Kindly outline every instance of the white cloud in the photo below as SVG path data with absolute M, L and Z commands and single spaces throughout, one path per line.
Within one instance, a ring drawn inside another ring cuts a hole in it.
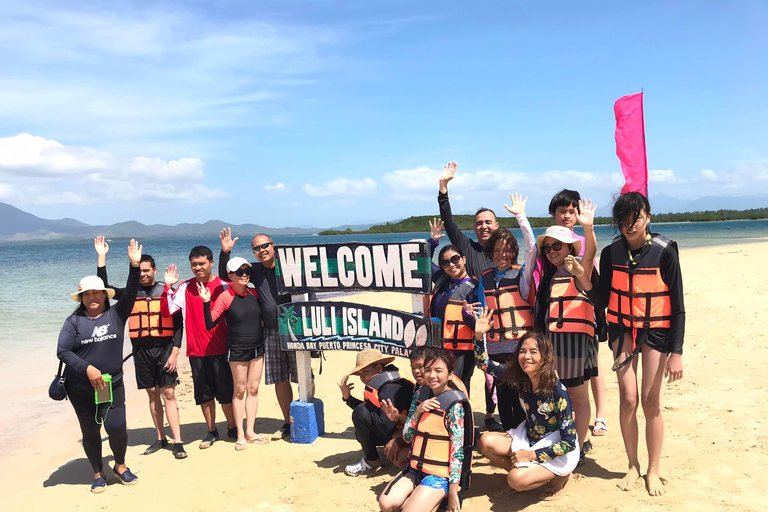
M 665 170 L 653 170 L 649 171 L 648 176 L 649 183 L 677 183 L 685 181 L 677 178 L 673 170 L 667 169 Z
M 377 188 L 377 182 L 370 178 L 365 178 L 358 180 L 352 180 L 340 177 L 321 185 L 304 184 L 303 191 L 310 196 L 350 196 L 369 195 L 375 193 Z
M 111 155 L 88 148 L 76 147 L 66 147 L 54 140 L 48 140 L 44 138 L 25 133 L 10 137 L 0 138 L 0 170 L 16 175 L 35 176 L 63 176 L 79 174 L 106 169 L 114 163 Z
M 293 188 L 285 185 L 283 182 L 279 182 L 275 185 L 265 184 L 263 188 L 266 191 L 272 193 L 277 193 L 290 191 Z
M 21 134 L 13 137 L 0 138 L 0 198 L 11 199 L 18 204 L 84 204 L 90 201 L 129 201 L 158 200 L 192 202 L 204 202 L 224 197 L 226 193 L 219 189 L 210 189 L 201 183 L 204 179 L 204 163 L 199 158 L 183 158 L 167 161 L 159 158 L 135 157 L 124 162 L 109 153 L 89 148 L 63 145 L 57 141 L 27 134 Z
M 704 169 L 700 171 L 701 178 L 702 177 L 707 180 L 714 181 L 718 180 L 717 179 L 717 175 L 713 170 L 709 169 Z

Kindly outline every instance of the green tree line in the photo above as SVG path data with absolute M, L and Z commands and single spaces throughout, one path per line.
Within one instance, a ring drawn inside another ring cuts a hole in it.
M 675 213 L 653 214 L 653 222 L 700 222 L 734 220 L 751 220 L 768 218 L 768 208 L 745 210 L 723 210 Z M 373 226 L 367 230 L 362 231 L 344 230 L 326 230 L 319 233 L 321 235 L 367 234 L 387 233 L 420 232 L 430 231 L 428 222 L 438 216 L 414 216 L 395 223 L 387 223 Z M 454 220 L 462 230 L 473 230 L 474 215 L 454 215 Z M 552 217 L 528 217 L 532 227 L 547 227 L 553 224 Z M 500 227 L 509 228 L 519 228 L 518 223 L 514 217 L 498 217 Z M 610 217 L 595 217 L 595 224 L 611 224 L 612 220 Z

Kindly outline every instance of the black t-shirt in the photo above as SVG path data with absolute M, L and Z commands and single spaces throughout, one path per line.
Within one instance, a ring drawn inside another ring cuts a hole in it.
M 249 287 L 244 295 L 238 294 L 233 288 L 229 288 L 220 295 L 212 306 L 210 302 L 204 302 L 204 313 L 207 330 L 213 329 L 223 316 L 227 325 L 227 348 L 251 348 L 263 342 L 262 313 L 255 289 Z
M 470 276 L 480 279 L 484 271 L 490 268 L 495 268 L 493 261 L 485 254 L 483 246 L 476 241 L 470 239 L 464 234 L 456 223 L 453 218 L 448 196 L 447 194 L 439 193 L 438 200 L 441 218 L 444 223 L 445 230 L 452 244 L 460 248 L 466 256 L 467 262 L 467 271 Z

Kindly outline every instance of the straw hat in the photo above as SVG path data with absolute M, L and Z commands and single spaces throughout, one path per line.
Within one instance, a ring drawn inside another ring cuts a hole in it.
M 79 284 L 77 292 L 71 293 L 70 296 L 75 302 L 81 302 L 80 294 L 90 290 L 98 290 L 105 291 L 109 299 L 114 298 L 115 290 L 111 288 L 107 289 L 104 284 L 103 280 L 97 276 L 87 276 L 82 278 Z
M 548 237 L 553 238 L 564 243 L 572 244 L 572 250 L 571 252 L 577 255 L 580 254 L 581 248 L 581 241 L 575 237 L 570 229 L 562 226 L 551 226 L 546 229 L 545 233 L 537 237 L 537 245 L 539 253 L 541 253 L 543 242 Z
M 359 375 L 362 370 L 368 366 L 374 364 L 380 364 L 385 365 L 391 363 L 396 358 L 393 356 L 385 356 L 377 349 L 365 349 L 358 353 L 356 359 L 356 366 L 350 373 L 350 375 Z

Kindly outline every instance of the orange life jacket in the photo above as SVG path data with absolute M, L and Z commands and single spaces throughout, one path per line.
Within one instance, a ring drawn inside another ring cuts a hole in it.
M 561 277 L 554 276 L 551 281 L 550 301 L 547 316 L 547 327 L 550 332 L 583 333 L 591 337 L 595 336 L 596 327 L 594 306 L 584 292 L 580 291 L 576 285 L 574 276 L 569 275 Z
M 519 286 L 521 274 L 519 265 L 513 265 L 502 277 L 497 285 L 495 278 L 495 270 L 491 268 L 482 273 L 482 279 L 487 307 L 493 310 L 492 318 L 493 324 L 486 336 L 487 340 L 493 342 L 519 339 L 529 330 L 533 328 L 533 309 L 530 303 L 522 297 Z
M 467 325 L 463 313 L 463 301 L 469 301 L 478 284 L 476 279 L 472 278 L 460 284 L 453 292 L 445 307 L 442 320 L 438 323 L 435 318 L 432 322 L 437 324 L 438 329 L 433 329 L 433 336 L 437 339 L 433 340 L 432 346 L 440 347 L 442 342 L 442 349 L 461 351 L 474 350 L 474 328 Z M 437 282 L 432 298 L 447 282 L 447 280 Z
M 129 337 L 133 339 L 147 337 L 172 337 L 174 334 L 174 326 L 172 317 L 163 317 L 161 313 L 161 304 L 164 287 L 164 283 L 155 283 L 148 296 L 142 288 L 137 292 L 137 296 L 131 313 L 129 317 Z
M 380 408 L 381 406 L 380 396 L 379 396 L 381 388 L 386 384 L 392 382 L 396 382 L 408 387 L 412 391 L 415 385 L 415 383 L 406 378 L 401 377 L 398 371 L 391 370 L 380 373 L 369 380 L 364 389 L 364 399 L 372 403 L 375 407 Z M 407 410 L 404 410 L 400 413 L 407 413 Z
M 652 234 L 648 249 L 644 248 L 640 255 L 634 259 L 630 258 L 628 246 L 623 236 L 616 237 L 611 246 L 612 279 L 606 319 L 609 324 L 618 324 L 622 329 L 644 329 L 669 328 L 671 324 L 671 302 L 669 288 L 662 278 L 660 269 L 662 252 L 671 244 L 676 248 L 674 241 L 662 235 Z
M 462 489 L 469 488 L 469 477 L 471 473 L 472 449 L 474 442 L 474 429 L 470 404 L 465 393 L 453 389 L 449 389 L 440 394 L 437 399 L 440 404 L 437 409 L 423 413 L 420 419 L 412 442 L 409 463 L 410 467 L 419 474 L 424 473 L 445 478 L 449 477 L 450 437 L 450 433 L 446 424 L 446 414 L 454 404 L 461 403 L 465 410 L 464 454 L 461 484 Z M 419 396 L 420 402 L 433 397 L 432 391 L 427 385 L 420 390 Z

